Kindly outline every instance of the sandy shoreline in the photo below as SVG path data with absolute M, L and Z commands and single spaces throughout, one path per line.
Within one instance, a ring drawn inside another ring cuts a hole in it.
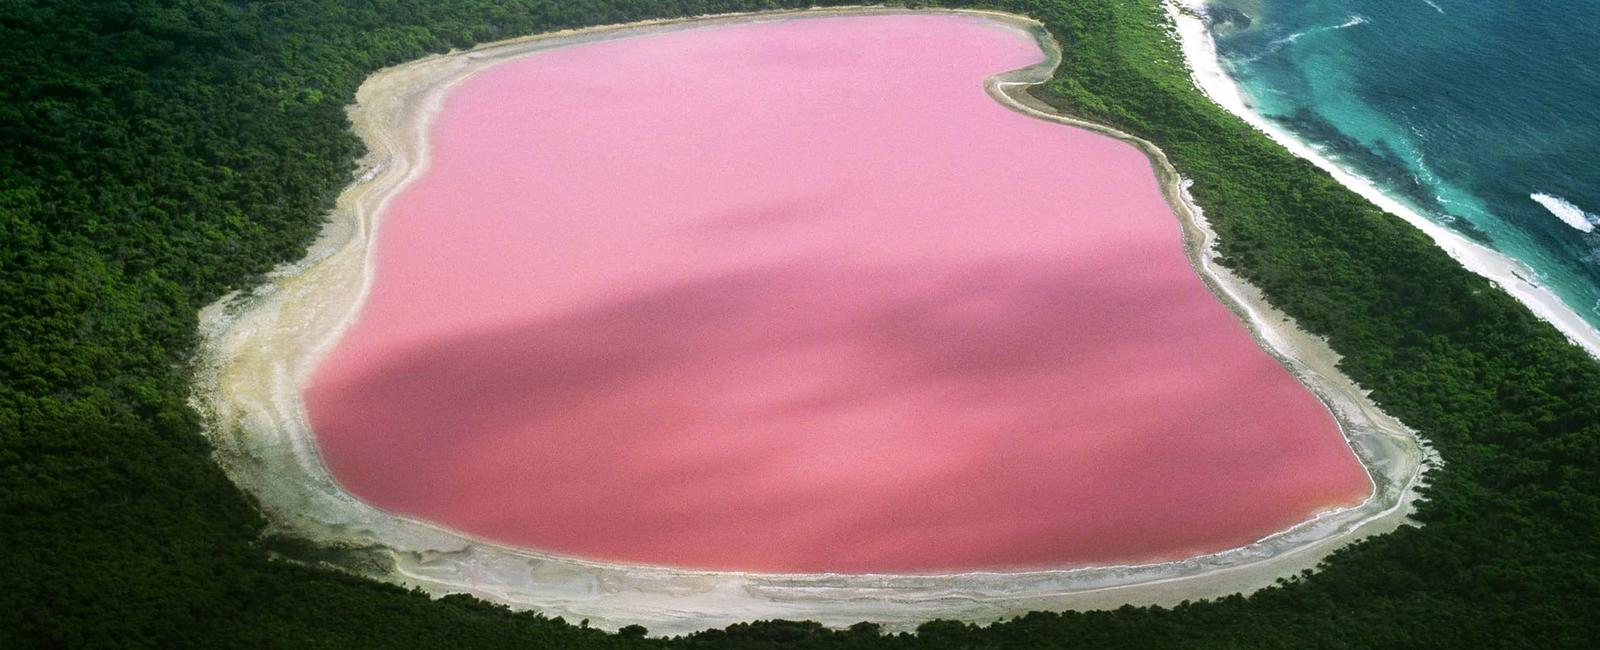
M 1163 0 L 1169 14 L 1176 25 L 1183 55 L 1191 70 L 1193 83 L 1216 104 L 1245 121 L 1296 155 L 1311 162 L 1332 176 L 1343 185 L 1389 213 L 1399 217 L 1421 230 L 1463 267 L 1488 279 L 1524 304 L 1538 317 L 1552 324 L 1570 340 L 1584 348 L 1592 355 L 1600 358 L 1600 332 L 1550 290 L 1526 279 L 1536 274 L 1526 265 L 1427 218 L 1382 191 L 1370 181 L 1349 172 L 1251 109 L 1234 80 L 1224 70 L 1213 39 L 1201 16 L 1207 0 Z
M 1167 604 L 1254 590 L 1314 566 L 1327 553 L 1358 538 L 1391 530 L 1403 524 L 1430 453 L 1410 431 L 1377 410 L 1361 390 L 1335 370 L 1336 357 L 1321 340 L 1306 336 L 1263 301 L 1258 292 L 1212 262 L 1212 233 L 1163 155 L 1146 141 L 1052 114 L 1021 90 L 1048 77 L 1060 56 L 1055 44 L 1032 21 L 1004 14 L 969 12 L 1036 35 L 1049 57 L 1044 63 L 991 78 L 986 86 L 994 98 L 1027 115 L 1099 131 L 1133 143 L 1150 155 L 1165 192 L 1184 226 L 1190 259 L 1213 292 L 1248 323 L 1260 342 L 1321 398 L 1333 413 L 1374 481 L 1374 496 L 1360 506 L 1330 512 L 1245 547 L 1175 562 L 1048 571 L 970 573 L 949 575 L 783 575 L 695 571 L 598 563 L 497 546 L 373 508 L 345 493 L 323 467 L 298 394 L 315 363 L 330 348 L 361 304 L 370 283 L 373 228 L 388 199 L 427 168 L 426 126 L 453 85 L 495 63 L 525 54 L 598 40 L 735 22 L 816 16 L 902 13 L 906 10 L 861 8 L 725 16 L 689 21 L 658 21 L 525 37 L 380 70 L 364 83 L 350 112 L 356 131 L 370 146 L 363 173 L 342 195 L 322 235 L 301 262 L 276 270 L 267 285 L 246 296 L 228 296 L 201 312 L 203 347 L 197 366 L 196 406 L 207 416 L 218 460 L 234 481 L 257 498 L 275 533 L 310 540 L 331 549 L 314 560 L 368 576 L 441 594 L 465 593 L 611 629 L 638 622 L 657 634 L 681 633 L 760 618 L 810 619 L 837 626 L 870 619 L 901 630 L 933 618 L 992 621 L 1033 610 L 1113 608 L 1126 604 Z

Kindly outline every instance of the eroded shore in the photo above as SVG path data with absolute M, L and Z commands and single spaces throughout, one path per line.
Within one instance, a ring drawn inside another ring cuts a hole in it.
M 680 633 L 759 618 L 811 619 L 835 626 L 871 619 L 896 630 L 938 617 L 987 622 L 1032 610 L 1108 608 L 1129 604 L 1168 604 L 1253 590 L 1313 566 L 1330 551 L 1361 537 L 1389 531 L 1403 523 L 1429 453 L 1407 429 L 1375 409 L 1362 391 L 1335 370 L 1336 357 L 1323 342 L 1300 332 L 1251 288 L 1212 262 L 1213 234 L 1184 191 L 1184 183 L 1154 146 L 1119 132 L 1057 116 L 1021 91 L 1050 76 L 1060 51 L 1037 24 L 1017 16 L 969 12 L 1035 35 L 1048 56 L 1044 63 L 992 78 L 987 85 L 994 98 L 1028 115 L 1101 132 L 1131 142 L 1149 154 L 1169 200 L 1184 226 L 1190 259 L 1213 292 L 1249 324 L 1256 338 L 1329 406 L 1374 481 L 1374 496 L 1358 507 L 1334 511 L 1243 548 L 1177 562 L 1051 571 L 904 576 L 868 575 L 783 575 L 693 571 L 596 563 L 496 546 L 377 510 L 347 495 L 323 468 L 298 395 L 310 372 L 361 305 L 372 276 L 371 244 L 376 220 L 388 199 L 427 168 L 426 126 L 453 85 L 497 62 L 539 51 L 599 40 L 733 22 L 904 12 L 859 8 L 746 15 L 596 28 L 517 39 L 381 70 L 362 85 L 350 118 L 370 149 L 361 177 L 345 191 L 322 236 L 303 261 L 276 271 L 268 284 L 247 296 L 231 296 L 203 310 L 197 403 L 209 417 L 218 459 L 233 479 L 257 498 L 277 534 L 311 541 L 331 551 L 295 557 L 438 593 L 465 593 L 611 628 L 638 622 L 658 634 Z

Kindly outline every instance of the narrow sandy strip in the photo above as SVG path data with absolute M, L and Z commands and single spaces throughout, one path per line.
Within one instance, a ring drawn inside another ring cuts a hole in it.
M 1248 323 L 1258 339 L 1330 408 L 1374 481 L 1374 495 L 1360 506 L 1332 511 L 1245 547 L 1175 562 L 1044 571 L 967 573 L 947 575 L 786 575 L 696 571 L 599 563 L 499 546 L 371 507 L 344 492 L 322 465 L 299 394 L 312 369 L 356 313 L 371 282 L 374 227 L 388 200 L 427 168 L 427 126 L 454 84 L 494 64 L 531 53 L 594 41 L 734 23 L 827 16 L 909 13 L 895 9 L 851 8 L 719 16 L 695 20 L 651 22 L 569 31 L 505 41 L 384 69 L 364 82 L 349 116 L 372 152 L 362 162 L 367 171 L 343 193 L 321 237 L 302 261 L 276 270 L 267 284 L 248 295 L 230 295 L 201 311 L 202 352 L 197 360 L 196 405 L 207 417 L 218 460 L 233 480 L 257 499 L 275 534 L 309 540 L 326 549 L 294 557 L 439 594 L 462 593 L 612 629 L 638 622 L 657 634 L 676 634 L 764 618 L 809 619 L 838 627 L 866 619 L 904 630 L 934 618 L 988 622 L 1035 610 L 1091 609 L 1180 602 L 1255 590 L 1314 566 L 1332 550 L 1366 536 L 1392 531 L 1406 521 L 1423 469 L 1436 460 L 1412 432 L 1384 414 L 1335 368 L 1337 357 L 1321 340 L 1305 335 L 1249 286 L 1213 263 L 1213 234 L 1163 154 L 1148 143 L 1120 132 L 1056 115 L 1021 91 L 1049 77 L 1059 59 L 1059 48 L 1037 23 L 1018 16 L 985 12 L 942 12 L 985 17 L 999 27 L 1027 31 L 1049 56 L 1042 64 L 996 76 L 985 85 L 995 99 L 1030 116 L 1094 130 L 1132 143 L 1147 152 L 1185 231 L 1190 259 L 1213 292 Z
M 1488 279 L 1524 304 L 1537 316 L 1553 325 L 1573 342 L 1584 348 L 1593 356 L 1600 357 L 1600 332 L 1549 289 L 1531 280 L 1538 274 L 1523 263 L 1428 219 L 1402 202 L 1386 194 L 1369 180 L 1345 170 L 1307 144 L 1251 109 L 1234 80 L 1223 69 L 1213 38 L 1204 23 L 1203 14 L 1206 0 L 1162 0 L 1176 27 L 1183 55 L 1192 73 L 1194 84 L 1219 106 L 1239 117 L 1298 156 L 1311 162 L 1375 205 L 1420 229 L 1465 268 Z

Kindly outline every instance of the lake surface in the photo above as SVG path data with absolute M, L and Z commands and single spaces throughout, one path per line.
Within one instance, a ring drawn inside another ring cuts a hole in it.
M 983 79 L 1043 58 L 1027 34 L 973 16 L 887 15 L 730 24 L 571 46 L 496 65 L 455 87 L 431 128 L 430 167 L 386 207 L 376 247 L 376 276 L 360 315 L 315 373 L 303 396 L 325 464 L 345 488 L 370 504 L 497 542 L 592 559 L 697 568 L 789 572 L 916 572 L 1054 567 L 1170 559 L 1233 548 L 1369 494 L 1369 481 L 1324 406 L 1254 342 L 1245 327 L 1204 286 L 1185 259 L 1180 229 L 1143 154 L 1115 139 L 1015 114 L 985 95 Z

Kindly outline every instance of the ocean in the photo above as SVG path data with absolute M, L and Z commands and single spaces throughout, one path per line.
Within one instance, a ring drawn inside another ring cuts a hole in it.
M 1600 326 L 1600 50 L 1600 2 L 1585 0 L 1491 2 L 1480 0 L 1211 0 L 1207 18 L 1223 65 L 1253 109 L 1348 171 L 1369 180 L 1386 194 L 1422 214 L 1527 265 L 1527 278 L 1549 289 L 1591 325 Z

